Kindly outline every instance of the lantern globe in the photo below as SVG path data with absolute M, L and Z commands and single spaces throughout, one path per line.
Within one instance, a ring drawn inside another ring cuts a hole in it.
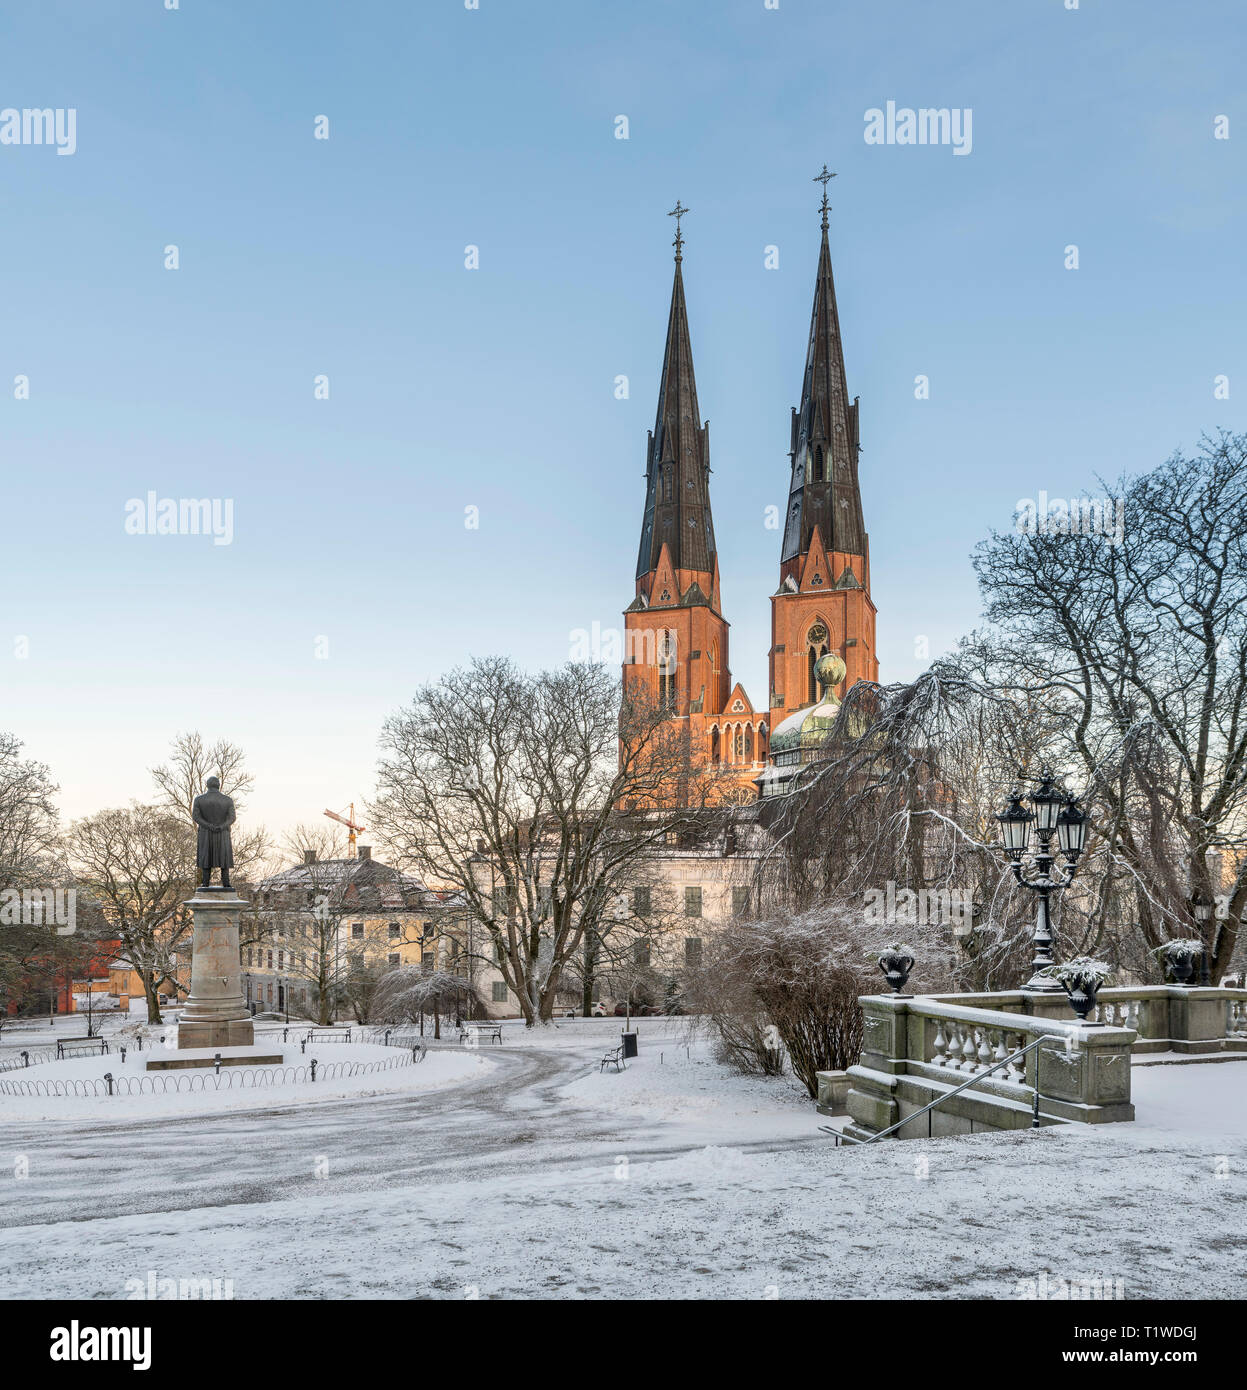
M 995 817 L 1000 824 L 1005 847 L 1012 855 L 1020 855 L 1026 848 L 1028 842 L 1031 824 L 1036 817 L 1022 804 L 1020 793 L 1015 790 L 1011 795 L 1008 805 Z
M 1040 787 L 1029 797 L 1034 808 L 1037 827 L 1041 834 L 1050 834 L 1056 827 L 1060 808 L 1066 800 L 1065 794 L 1055 785 L 1050 774 L 1045 773 Z
M 1077 858 L 1085 848 L 1087 829 L 1087 818 L 1074 798 L 1070 798 L 1058 817 L 1057 824 L 1058 842 L 1063 853 L 1072 860 Z

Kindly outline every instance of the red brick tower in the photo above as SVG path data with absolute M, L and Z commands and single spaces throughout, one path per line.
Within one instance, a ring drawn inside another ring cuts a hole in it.
M 869 546 L 863 518 L 858 479 L 858 402 L 848 398 L 828 238 L 827 172 L 824 165 L 821 245 L 800 408 L 793 411 L 791 425 L 791 480 L 781 554 L 780 586 L 772 598 L 772 644 L 770 652 L 770 726 L 773 732 L 791 712 L 817 702 L 821 693 L 813 670 L 823 653 L 839 654 L 848 672 L 836 692 L 840 695 L 858 679 L 878 680 L 878 664 L 875 652 L 875 607 L 870 596 Z
M 668 708 L 673 720 L 686 722 L 694 760 L 740 768 L 742 795 L 750 790 L 750 778 L 765 759 L 767 729 L 765 712 L 756 715 L 745 691 L 733 685 L 729 665 L 729 625 L 721 611 L 719 572 L 711 509 L 708 423 L 702 423 L 697 399 L 682 273 L 682 244 L 678 221 L 686 210 L 677 203 L 675 271 L 655 427 L 648 437 L 645 504 L 633 601 L 625 611 L 624 682 L 643 681 Z

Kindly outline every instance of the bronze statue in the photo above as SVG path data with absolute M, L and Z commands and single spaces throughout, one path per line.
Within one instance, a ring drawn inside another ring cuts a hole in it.
M 209 888 L 212 868 L 221 868 L 221 890 L 231 889 L 229 870 L 234 864 L 230 827 L 237 821 L 233 799 L 220 791 L 220 779 L 211 775 L 207 780 L 207 791 L 194 799 L 191 812 L 193 821 L 198 828 L 197 851 L 197 865 L 202 871 L 202 888 Z

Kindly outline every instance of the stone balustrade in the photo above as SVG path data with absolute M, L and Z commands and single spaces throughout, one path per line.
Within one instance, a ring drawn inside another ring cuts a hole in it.
M 1203 1054 L 1217 1052 L 1247 1052 L 1247 989 L 1164 985 L 1105 987 L 1099 992 L 1094 1021 L 1132 1029 L 1137 1035 L 1133 1049 L 1135 1053 L 1175 1052 L 1185 1054 Z M 1064 993 L 1043 994 L 1019 991 L 931 996 L 937 1002 L 1071 1021 L 1075 1018 Z
M 961 1002 L 975 996 L 925 997 L 868 996 L 860 999 L 864 1014 L 863 1048 L 858 1065 L 849 1069 L 847 1135 L 863 1140 L 907 1118 L 977 1075 L 983 1078 L 975 1086 L 915 1120 L 912 1133 L 903 1125 L 896 1137 L 911 1138 L 1030 1127 L 1036 1086 L 1041 1124 L 1068 1122 L 1096 1123 L 1134 1119 L 1130 1095 L 1130 1053 L 1137 1034 L 1129 1027 L 1111 1025 L 1087 1027 L 1078 1022 Z M 1011 1055 L 1039 1039 L 1044 1040 L 1023 1058 L 1008 1062 Z M 1007 1064 L 988 1076 L 990 1069 L 1000 1061 Z

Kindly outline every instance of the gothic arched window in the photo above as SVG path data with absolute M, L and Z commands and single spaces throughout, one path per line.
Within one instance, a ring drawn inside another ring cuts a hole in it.
M 676 674 L 677 664 L 674 642 L 670 630 L 663 630 L 660 637 L 657 651 L 659 678 L 659 702 L 662 709 L 669 712 L 675 712 L 677 702 L 676 689 Z

